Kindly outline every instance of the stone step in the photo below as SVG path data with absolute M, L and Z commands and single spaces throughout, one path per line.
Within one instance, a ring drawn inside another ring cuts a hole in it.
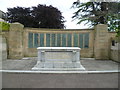
M 32 68 L 32 70 L 34 70 L 37 71 L 35 70 L 40 71 L 84 71 L 86 69 L 84 67 L 78 68 L 34 68 L 36 67 Z
M 81 62 L 39 62 L 31 69 L 34 70 L 85 70 L 85 68 L 79 63 Z

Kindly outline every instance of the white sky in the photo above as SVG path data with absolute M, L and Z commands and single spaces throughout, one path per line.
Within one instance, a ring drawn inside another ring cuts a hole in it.
M 71 16 L 72 18 L 74 11 L 75 13 L 75 9 L 71 9 L 72 3 L 77 0 L 0 0 L 0 10 L 5 11 L 3 12 L 7 12 L 7 8 L 10 8 L 18 6 L 25 7 L 37 6 L 39 4 L 46 4 L 47 6 L 52 5 L 52 6 L 58 8 L 62 13 L 62 17 L 63 15 L 66 21 L 65 23 L 66 29 L 76 29 L 85 28 L 89 28 L 86 26 L 84 26 L 84 24 L 77 25 L 77 23 L 76 25 L 77 21 L 72 21 L 72 20 Z M 88 0 L 83 0 L 86 1 Z

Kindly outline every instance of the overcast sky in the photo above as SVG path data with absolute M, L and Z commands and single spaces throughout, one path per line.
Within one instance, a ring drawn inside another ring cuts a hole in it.
M 7 8 L 10 8 L 18 6 L 25 7 L 37 6 L 39 4 L 46 4 L 47 6 L 52 5 L 52 6 L 58 8 L 62 13 L 62 17 L 63 15 L 66 21 L 65 23 L 66 29 L 74 29 L 87 28 L 87 26 L 82 25 L 84 24 L 79 25 L 75 24 L 78 22 L 76 21 L 72 21 L 72 18 L 70 18 L 74 15 L 72 14 L 76 11 L 73 9 L 71 9 L 72 3 L 77 0 L 0 0 L 0 10 L 4 11 L 5 13 L 7 10 Z M 83 0 L 86 1 L 88 0 Z

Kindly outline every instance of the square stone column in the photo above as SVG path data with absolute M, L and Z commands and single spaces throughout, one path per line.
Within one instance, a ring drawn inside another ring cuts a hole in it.
M 8 58 L 15 59 L 21 59 L 23 56 L 23 27 L 25 27 L 21 24 L 19 23 L 14 23 L 10 24 L 9 38 L 8 40 L 9 44 L 9 48 L 8 46 L 9 49 Z
M 95 36 L 94 49 L 94 53 L 95 59 L 109 59 L 109 53 L 108 55 L 109 49 L 109 45 L 108 38 L 109 40 L 108 35 L 108 26 L 103 24 L 98 24 L 100 25 L 95 26 Z

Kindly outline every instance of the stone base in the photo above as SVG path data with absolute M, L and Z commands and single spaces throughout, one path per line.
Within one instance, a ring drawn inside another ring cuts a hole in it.
M 32 70 L 36 70 L 47 71 L 76 71 L 85 70 L 85 68 L 79 63 L 81 62 L 53 62 L 55 63 L 47 62 L 37 62 L 37 63 L 32 69 Z

